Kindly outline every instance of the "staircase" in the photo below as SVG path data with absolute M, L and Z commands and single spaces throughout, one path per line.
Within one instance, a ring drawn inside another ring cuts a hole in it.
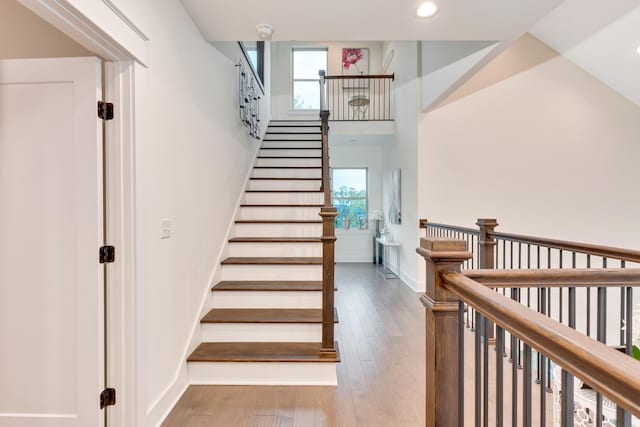
M 271 121 L 243 197 L 221 269 L 221 281 L 213 287 L 213 307 L 201 320 L 202 342 L 187 359 L 191 384 L 333 385 L 337 385 L 336 364 L 340 359 L 337 353 L 328 355 L 320 351 L 323 337 L 322 316 L 323 305 L 322 218 L 318 215 L 325 202 L 322 189 L 322 138 L 320 121 Z

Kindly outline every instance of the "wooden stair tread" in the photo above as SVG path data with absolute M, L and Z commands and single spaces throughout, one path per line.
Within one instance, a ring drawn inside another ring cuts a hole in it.
M 228 240 L 233 243 L 320 243 L 321 241 L 320 237 L 235 237 Z
M 264 150 L 320 150 L 323 148 L 319 147 L 262 147 L 259 149 Z
M 322 223 L 322 220 L 286 220 L 288 219 L 280 220 L 250 220 L 236 220 L 235 223 L 240 224 L 253 224 L 251 223 L 260 224 L 290 224 L 288 223 L 295 224 L 318 224 Z
M 323 204 L 242 204 L 239 206 L 244 207 L 305 207 L 320 208 L 324 206 Z
M 256 343 L 238 342 L 236 343 L 201 343 L 188 358 L 187 362 L 317 362 L 332 363 L 339 362 L 339 355 L 337 342 L 335 346 L 337 354 L 333 357 L 320 353 L 321 343 L 278 343 L 262 342 Z
M 320 156 L 257 156 L 257 159 L 312 159 L 316 160 L 318 159 L 322 159 L 322 157 Z
M 247 190 L 244 192 L 251 193 L 322 193 L 325 191 L 319 190 Z
M 323 178 L 302 177 L 251 177 L 250 180 L 290 180 L 294 181 L 301 180 L 308 180 L 321 181 L 322 179 Z
M 202 318 L 201 323 L 322 323 L 322 309 L 272 309 L 274 308 L 264 309 L 245 308 L 239 309 L 223 309 L 215 308 L 211 310 Z M 338 323 L 337 311 L 334 311 L 334 323 Z
M 323 167 L 319 166 L 255 166 L 252 168 L 257 169 L 320 169 Z
M 322 257 L 230 257 L 222 261 L 222 265 L 322 265 Z
M 322 291 L 322 281 L 221 281 L 212 288 L 212 291 L 294 291 Z

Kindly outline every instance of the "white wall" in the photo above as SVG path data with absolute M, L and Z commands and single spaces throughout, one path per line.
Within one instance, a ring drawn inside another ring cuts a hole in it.
M 420 215 L 436 221 L 471 226 L 478 217 L 496 217 L 500 223 L 499 230 L 640 249 L 640 199 L 638 195 L 640 144 L 640 108 L 618 94 L 531 36 L 526 35 L 460 89 L 460 95 L 453 94 L 453 101 L 420 117 L 420 181 L 425 186 L 420 192 Z
M 330 145 L 331 167 L 342 168 L 368 168 L 368 206 L 369 218 L 373 210 L 382 210 L 382 144 L 368 144 L 359 142 L 352 144 L 347 143 Z M 336 262 L 373 262 L 373 236 L 375 232 L 375 227 L 370 225 L 368 230 L 351 230 L 336 229 L 337 242 L 335 251 Z M 361 140 L 367 137 L 360 137 Z
M 318 119 L 318 112 L 292 111 L 292 48 L 305 47 L 328 47 L 328 75 L 342 75 L 342 48 L 369 48 L 369 74 L 380 74 L 382 70 L 382 42 L 358 42 L 272 42 L 272 114 L 274 119 L 291 120 Z
M 158 425 L 186 387 L 186 357 L 199 338 L 192 335 L 206 306 L 228 230 L 258 145 L 249 138 L 247 131 L 239 122 L 237 106 L 237 77 L 235 64 L 205 41 L 180 4 L 171 0 L 136 1 L 135 14 L 150 40 L 146 49 L 146 68 L 136 67 L 137 85 L 144 83 L 141 116 L 137 117 L 137 125 L 143 126 L 143 139 L 137 140 L 136 169 L 138 328 L 138 423 L 141 427 Z M 160 239 L 162 219 L 172 220 L 172 238 Z M 262 123 L 268 123 L 268 108 L 264 108 Z
M 0 59 L 38 58 L 57 57 L 72 57 L 93 56 L 93 54 L 30 10 L 23 6 L 15 0 L 0 0 Z
M 385 51 L 389 48 L 394 49 L 394 56 L 387 72 L 396 74 L 395 92 L 396 108 L 395 134 L 392 143 L 384 146 L 383 157 L 383 209 L 386 216 L 386 223 L 391 232 L 392 238 L 400 242 L 400 275 L 403 281 L 417 291 L 424 289 L 424 282 L 419 280 L 418 270 L 423 263 L 414 250 L 419 246 L 418 211 L 418 138 L 417 127 L 420 97 L 420 81 L 418 77 L 420 56 L 419 55 L 419 42 L 394 42 L 385 46 Z M 402 224 L 390 224 L 388 220 L 391 174 L 397 168 L 401 169 L 401 202 Z M 395 268 L 395 259 L 391 259 L 391 263 Z

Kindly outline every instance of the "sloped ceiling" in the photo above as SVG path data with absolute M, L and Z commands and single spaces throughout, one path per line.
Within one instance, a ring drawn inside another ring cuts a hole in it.
M 533 35 L 634 103 L 640 106 L 640 55 L 636 52 L 640 45 L 640 0 L 619 0 L 607 2 L 592 0 L 566 0 L 533 27 L 530 31 Z
M 295 41 L 416 40 L 497 40 L 512 39 L 525 32 L 562 1 L 560 0 L 486 0 L 480 1 L 458 0 L 432 0 L 440 5 L 440 12 L 433 18 L 425 21 L 415 18 L 415 11 L 423 0 L 326 0 L 319 2 L 304 0 L 271 0 L 267 1 L 245 0 L 222 1 L 202 0 L 180 0 L 204 36 L 209 41 L 256 40 L 256 25 L 268 24 L 274 29 L 273 40 Z

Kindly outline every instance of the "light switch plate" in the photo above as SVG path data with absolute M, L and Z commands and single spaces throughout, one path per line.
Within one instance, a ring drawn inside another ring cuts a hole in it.
M 161 239 L 166 239 L 171 237 L 172 225 L 171 220 L 167 219 L 163 219 L 162 221 L 161 219 Z

